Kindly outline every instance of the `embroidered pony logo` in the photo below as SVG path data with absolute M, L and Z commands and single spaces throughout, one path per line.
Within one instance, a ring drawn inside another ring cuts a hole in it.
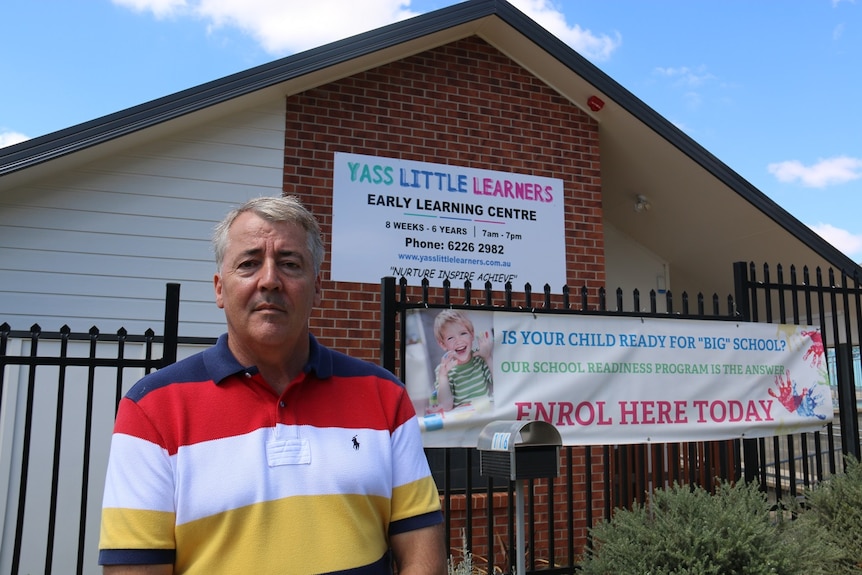
M 355 450 L 359 450 L 360 446 L 360 444 L 357 438 L 359 436 L 355 435 L 352 437 L 353 449 Z

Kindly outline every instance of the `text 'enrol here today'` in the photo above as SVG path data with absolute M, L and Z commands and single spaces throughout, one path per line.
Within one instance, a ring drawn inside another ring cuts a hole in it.
M 704 400 L 696 399 L 691 401 L 681 400 L 655 400 L 621 401 L 614 404 L 603 401 L 583 401 L 578 403 L 567 401 L 535 402 L 515 402 L 517 419 L 537 420 L 549 422 L 558 427 L 583 426 L 640 425 L 674 425 L 716 423 L 762 422 L 774 420 L 772 400 Z

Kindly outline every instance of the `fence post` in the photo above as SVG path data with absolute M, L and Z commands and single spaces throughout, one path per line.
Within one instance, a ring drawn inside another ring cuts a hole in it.
M 733 263 L 734 281 L 734 296 L 736 312 L 741 321 L 751 321 L 748 282 L 747 263 L 743 261 Z M 744 479 L 747 484 L 753 482 L 757 479 L 760 464 L 757 439 L 742 439 Z
M 163 348 L 162 367 L 175 363 L 177 361 L 178 347 L 178 335 L 180 292 L 180 283 L 167 283 L 166 288 L 165 313 L 164 320 L 164 339 Z
M 853 347 L 851 343 L 835 344 L 838 390 L 839 418 L 843 454 L 850 455 L 858 461 L 860 457 L 859 430 L 853 369 Z
M 383 277 L 381 280 L 381 339 L 380 343 L 381 347 L 381 363 L 382 367 L 393 373 L 395 372 L 395 352 L 396 324 L 397 311 L 396 308 L 396 283 L 394 277 Z

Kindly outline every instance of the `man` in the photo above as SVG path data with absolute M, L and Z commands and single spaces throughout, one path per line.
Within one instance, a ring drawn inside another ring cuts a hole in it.
M 214 347 L 142 378 L 121 401 L 112 441 L 103 506 L 100 557 L 106 575 L 151 574 L 390 573 L 393 559 L 400 575 L 446 573 L 439 499 L 421 447 L 418 423 L 403 386 L 384 369 L 322 347 L 308 331 L 309 317 L 321 298 L 320 268 L 324 251 L 317 220 L 294 198 L 258 198 L 231 212 L 217 227 L 213 239 L 217 268 L 214 280 L 216 303 L 225 312 L 227 331 Z

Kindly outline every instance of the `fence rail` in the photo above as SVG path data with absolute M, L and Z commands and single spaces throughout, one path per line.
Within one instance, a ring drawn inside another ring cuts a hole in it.
M 404 311 L 416 307 L 436 306 L 562 314 L 615 315 L 811 324 L 820 326 L 825 346 L 834 353 L 837 422 L 822 432 L 755 440 L 638 445 L 569 446 L 562 449 L 560 478 L 530 480 L 525 489 L 528 532 L 525 549 L 515 549 L 515 492 L 511 483 L 478 476 L 478 453 L 473 449 L 428 449 L 446 514 L 447 542 L 456 558 L 460 549 L 468 548 L 488 573 L 508 573 L 519 554 L 525 555 L 528 572 L 575 573 L 581 553 L 589 546 L 589 528 L 619 507 L 643 501 L 648 490 L 678 481 L 711 487 L 716 478 L 751 479 L 775 497 L 796 493 L 842 468 L 842 454 L 858 455 L 860 449 L 854 373 L 859 371 L 860 292 L 858 279 L 815 272 L 813 282 L 806 269 L 798 281 L 793 269 L 786 280 L 780 267 L 773 282 L 768 266 L 758 269 L 752 264 L 735 265 L 736 295 L 725 297 L 651 292 L 647 294 L 564 289 L 555 294 L 547 285 L 537 294 L 527 285 L 522 292 L 492 290 L 489 283 L 476 291 L 467 282 L 463 288 L 411 286 L 387 277 L 381 285 L 381 362 L 396 374 L 404 364 Z M 145 373 L 176 361 L 179 347 L 212 345 L 213 338 L 183 338 L 178 335 L 179 285 L 167 286 L 164 335 L 88 332 L 44 331 L 38 326 L 17 332 L 4 323 L 0 330 L 0 487 L 3 520 L 0 533 L 0 573 L 99 574 L 96 562 L 101 496 L 113 418 L 121 395 Z

